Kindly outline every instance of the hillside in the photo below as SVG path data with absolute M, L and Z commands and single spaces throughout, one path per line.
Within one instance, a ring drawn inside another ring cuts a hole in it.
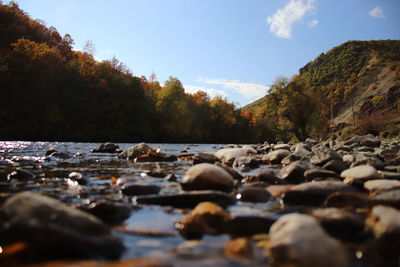
M 352 124 L 358 124 L 367 117 L 374 116 L 388 116 L 392 119 L 397 119 L 400 109 L 399 105 L 400 91 L 400 40 L 380 40 L 378 41 L 349 41 L 322 54 L 299 70 L 299 75 L 295 77 L 301 82 L 304 91 L 311 95 L 316 96 L 321 103 L 320 112 L 324 114 L 327 125 L 334 129 L 336 125 Z M 264 111 L 271 96 L 267 95 L 243 108 L 243 110 L 260 113 L 260 109 Z

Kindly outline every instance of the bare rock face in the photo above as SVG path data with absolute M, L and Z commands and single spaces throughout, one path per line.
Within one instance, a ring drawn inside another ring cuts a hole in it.
M 311 216 L 299 214 L 289 214 L 283 216 L 270 227 L 270 242 L 269 246 L 272 257 L 277 266 L 297 266 L 304 267 L 309 266 L 326 267 L 327 265 L 335 267 L 347 266 L 349 262 L 347 252 L 340 243 L 326 234 L 315 219 Z
M 23 192 L 15 195 L 7 200 L 0 208 L 0 239 L 1 245 L 12 244 L 16 242 L 26 242 L 31 253 L 38 259 L 60 258 L 118 258 L 124 249 L 121 241 L 111 235 L 108 227 L 92 215 L 68 206 L 57 200 L 49 197 L 38 194 L 27 192 Z
M 189 168 L 184 177 L 181 183 L 183 190 L 214 190 L 229 191 L 233 188 L 234 184 L 234 180 L 232 176 L 227 172 L 223 169 L 215 165 L 207 163 L 202 163 L 193 166 Z

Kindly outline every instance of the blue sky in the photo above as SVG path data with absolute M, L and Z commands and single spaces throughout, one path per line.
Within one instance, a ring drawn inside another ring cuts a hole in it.
M 89 39 L 94 43 L 96 50 L 96 58 L 100 60 L 109 59 L 114 56 L 127 65 L 135 75 L 148 77 L 153 71 L 161 83 L 173 76 L 181 80 L 188 92 L 194 92 L 201 89 L 207 91 L 211 96 L 222 95 L 239 106 L 243 106 L 263 96 L 277 77 L 297 74 L 299 69 L 320 54 L 349 40 L 400 39 L 400 0 L 129 0 L 115 0 L 111 1 L 95 0 L 18 0 L 19 6 L 33 18 L 45 21 L 47 25 L 56 27 L 62 35 L 69 33 L 73 38 L 77 49 L 82 48 Z

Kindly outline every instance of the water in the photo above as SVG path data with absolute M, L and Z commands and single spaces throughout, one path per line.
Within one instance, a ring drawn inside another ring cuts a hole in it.
M 166 162 L 136 163 L 132 161 L 119 159 L 114 154 L 89 152 L 101 143 L 36 142 L 0 142 L 0 179 L 5 181 L 8 174 L 17 168 L 22 168 L 35 174 L 37 178 L 30 181 L 12 181 L 11 184 L 2 183 L 0 187 L 0 200 L 18 192 L 27 190 L 38 192 L 58 199 L 69 205 L 77 206 L 97 200 L 107 200 L 132 205 L 132 197 L 124 196 L 115 184 L 116 179 L 122 178 L 157 185 L 162 188 L 160 194 L 181 193 L 179 182 L 169 182 L 146 174 L 150 172 L 156 173 L 173 174 L 180 180 L 186 171 L 192 164 L 192 160 L 181 160 L 174 162 Z M 193 244 L 182 239 L 174 228 L 174 223 L 183 216 L 182 210 L 155 206 L 141 206 L 132 211 L 129 217 L 119 225 L 113 226 L 113 234 L 121 237 L 127 249 L 123 255 L 122 259 L 152 256 L 173 261 L 176 266 L 185 266 L 189 264 L 200 266 L 214 266 L 218 264 L 225 266 L 257 265 L 260 259 L 255 256 L 253 261 L 248 262 L 234 261 L 224 258 L 223 245 L 229 239 L 227 236 L 205 237 L 201 243 Z M 151 147 L 159 148 L 166 153 L 179 156 L 185 148 L 189 154 L 207 151 L 215 151 L 221 148 L 223 144 L 147 144 Z M 241 204 L 231 208 L 232 214 L 268 214 L 272 210 L 266 205 L 258 205 Z M 81 184 L 69 177 L 72 172 L 81 173 L 87 184 Z M 64 154 L 60 157 L 44 156 L 49 148 L 55 148 Z M 134 144 L 120 143 L 120 148 L 124 150 Z M 264 258 L 260 251 L 258 257 Z

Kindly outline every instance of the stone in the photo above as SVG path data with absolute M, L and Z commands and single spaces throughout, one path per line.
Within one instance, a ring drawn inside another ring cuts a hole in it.
M 336 172 L 322 169 L 312 169 L 304 172 L 304 176 L 306 180 L 307 181 L 311 181 L 315 179 L 319 179 L 334 178 L 338 177 L 338 175 Z
M 121 241 L 110 234 L 110 229 L 94 216 L 74 208 L 68 206 L 57 200 L 39 194 L 27 192 L 22 192 L 13 196 L 3 203 L 0 209 L 0 234 L 2 245 L 7 244 L 12 244 L 16 242 L 24 242 L 28 244 L 28 248 L 35 257 L 39 259 L 72 258 L 104 258 L 115 259 L 119 257 L 124 249 Z
M 118 153 L 123 152 L 119 149 L 119 145 L 113 144 L 115 143 L 107 142 L 100 145 L 100 146 L 91 150 L 91 152 L 96 153 Z
M 287 157 L 287 156 L 291 155 L 291 152 L 289 150 L 285 149 L 279 149 L 270 152 L 262 157 L 262 161 L 268 163 L 275 164 L 279 164 L 283 158 Z
M 334 150 L 324 146 L 320 146 L 318 147 L 313 147 L 313 149 L 310 155 L 309 154 L 310 159 L 310 163 L 315 165 L 322 166 L 326 163 L 332 160 L 340 160 L 341 156 Z
M 59 149 L 52 147 L 50 148 L 46 151 L 45 156 L 50 156 L 52 154 L 59 151 L 57 150 Z
M 270 216 L 241 215 L 231 216 L 230 220 L 226 223 L 225 228 L 225 232 L 234 237 L 250 237 L 257 234 L 264 234 L 268 232 L 272 224 L 276 221 L 276 217 Z
M 232 176 L 227 172 L 223 169 L 219 167 L 212 164 L 206 163 L 201 163 L 203 164 L 198 164 L 191 167 L 187 170 L 181 182 L 181 185 L 184 190 L 212 190 L 231 191 L 234 185 L 234 180 Z
M 274 150 L 288 150 L 290 151 L 291 146 L 288 144 L 275 144 L 277 145 L 273 145 L 272 148 Z
M 344 179 L 344 183 L 349 184 L 359 184 L 364 182 L 368 180 L 378 179 L 381 178 L 379 174 L 376 169 L 372 166 L 366 165 L 362 165 L 360 166 L 354 167 L 346 170 L 341 173 L 340 176 Z
M 382 142 L 378 139 L 374 138 L 367 138 L 363 140 L 362 139 L 360 143 L 362 146 L 373 147 L 380 147 L 381 143 Z
M 400 208 L 400 189 L 392 189 L 394 190 L 390 190 L 381 192 L 377 192 L 371 195 L 370 198 L 373 205 L 385 205 L 392 206 L 398 208 Z
M 367 153 L 356 153 L 355 155 L 355 159 L 353 163 L 351 163 L 350 168 L 351 168 L 362 165 L 368 165 L 372 166 L 377 169 L 383 169 L 384 165 L 384 164 L 381 159 L 376 156 L 375 154 Z
M 369 135 L 357 136 L 355 136 L 352 138 L 348 140 L 343 144 L 345 145 L 360 144 L 364 141 L 368 139 L 375 139 L 375 136 L 371 134 L 367 134 Z
M 180 194 L 162 195 L 153 195 L 139 196 L 135 198 L 136 203 L 140 204 L 144 204 L 166 206 L 170 206 L 178 208 L 193 208 L 198 204 L 202 202 L 213 202 L 217 204 L 222 207 L 225 207 L 236 204 L 236 199 L 232 195 L 218 191 L 207 190 L 209 191 L 193 191 L 185 193 Z
M 161 189 L 162 188 L 156 185 L 140 183 L 127 183 L 129 184 L 124 184 L 121 189 L 121 190 L 124 195 L 133 196 L 145 195 L 158 194 Z
M 330 207 L 343 208 L 356 209 L 360 208 L 363 209 L 368 208 L 369 204 L 369 202 L 368 195 L 364 193 L 352 192 L 337 192 L 330 194 L 326 199 L 324 203 L 325 206 Z
M 119 224 L 128 218 L 133 210 L 132 204 L 121 203 L 113 201 L 107 200 L 96 200 L 89 203 L 84 203 L 77 206 L 78 208 L 95 216 L 104 222 L 108 224 Z
M 216 162 L 213 164 L 223 169 L 227 172 L 232 176 L 234 180 L 238 180 L 239 181 L 243 179 L 243 176 L 241 174 L 231 167 L 227 165 L 220 162 Z
M 231 258 L 247 258 L 252 256 L 253 254 L 253 250 L 251 241 L 247 238 L 235 238 L 226 242 L 224 246 L 224 253 L 226 257 Z
M 216 162 L 220 162 L 220 160 L 217 156 L 216 157 L 214 152 L 200 152 L 196 154 L 193 159 L 193 164 L 208 163 L 214 164 Z
M 316 182 L 308 182 L 297 185 L 290 188 L 284 195 L 282 199 L 285 204 L 300 205 L 311 205 L 316 206 L 321 205 L 330 194 L 337 192 L 353 192 L 356 190 L 349 185 L 343 183 L 339 181 L 320 181 Z
M 400 181 L 396 180 L 383 179 L 380 179 L 376 180 L 370 180 L 364 183 L 364 188 L 369 191 L 372 192 L 388 191 L 389 190 L 400 188 Z
M 300 160 L 292 163 L 282 168 L 279 172 L 278 176 L 282 179 L 289 183 L 296 184 L 301 183 L 305 181 L 304 174 L 305 171 L 316 168 L 316 166 L 312 164 L 307 161 Z
M 219 150 L 215 153 L 215 156 L 221 160 L 224 163 L 231 166 L 236 158 L 239 157 L 247 156 L 251 154 L 255 154 L 258 152 L 252 148 L 227 148 Z
M 340 159 L 341 160 L 333 160 L 329 161 L 322 166 L 323 169 L 334 171 L 337 173 L 340 173 L 345 170 L 348 169 L 349 166 Z
M 19 168 L 14 171 L 8 174 L 7 176 L 7 180 L 18 180 L 25 181 L 34 180 L 36 177 L 36 175 L 31 172 L 24 169 Z
M 241 157 L 238 157 L 234 160 L 233 165 L 234 168 L 238 168 L 240 169 L 247 168 L 252 168 L 250 169 L 258 168 L 259 166 L 262 162 L 261 158 L 257 158 L 256 156 L 245 156 Z
M 366 221 L 367 226 L 370 228 L 376 238 L 394 238 L 392 237 L 399 238 L 400 236 L 400 211 L 391 207 L 383 206 L 375 206 L 371 211 Z
M 127 159 L 135 159 L 137 156 L 148 153 L 151 149 L 147 144 L 143 143 L 139 143 L 139 144 L 132 146 L 122 152 L 117 155 L 118 158 Z
M 246 176 L 242 181 L 243 184 L 246 184 L 256 182 L 263 182 L 263 184 L 270 185 L 275 185 L 288 184 L 285 181 L 277 177 L 274 171 L 270 170 L 264 170 L 259 173 L 255 175 Z
M 289 214 L 281 217 L 272 225 L 269 232 L 270 236 L 269 248 L 274 262 L 277 266 L 295 266 L 304 267 L 309 266 L 326 267 L 329 262 L 329 266 L 336 267 L 348 266 L 349 262 L 347 251 L 340 243 L 326 234 L 316 220 L 311 216 L 299 214 Z
M 177 161 L 178 159 L 175 155 L 171 155 L 166 153 L 161 152 L 159 149 L 151 149 L 151 150 L 144 154 L 138 155 L 138 156 L 134 158 L 134 162 L 170 162 Z
M 237 195 L 237 199 L 243 202 L 258 202 L 262 203 L 263 202 L 267 202 L 271 200 L 272 196 L 266 189 L 257 187 L 245 187 L 240 189 Z

